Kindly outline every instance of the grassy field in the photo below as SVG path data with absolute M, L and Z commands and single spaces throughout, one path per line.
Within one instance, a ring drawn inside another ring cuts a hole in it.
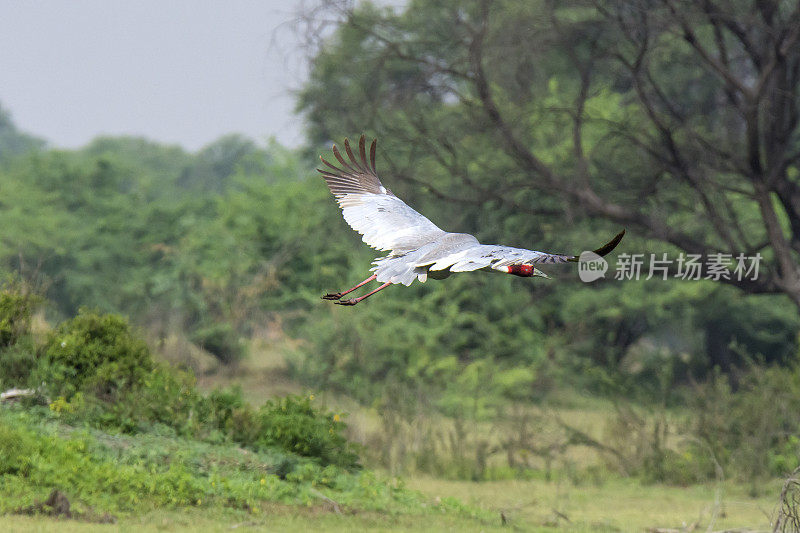
M 336 483 L 326 479 L 326 472 L 311 468 L 305 477 L 283 480 L 259 472 L 271 472 L 284 458 L 272 453 L 254 453 L 226 443 L 212 444 L 163 435 L 109 436 L 99 431 L 73 433 L 66 426 L 20 415 L 6 416 L 7 449 L 14 449 L 18 434 L 31 450 L 26 456 L 49 454 L 62 459 L 63 465 L 33 461 L 31 473 L 3 486 L 5 502 L 0 501 L 0 531 L 221 531 L 244 530 L 283 531 L 509 531 L 649 531 L 658 528 L 679 531 L 768 531 L 780 488 L 779 480 L 759 487 L 736 485 L 731 482 L 681 486 L 643 483 L 635 478 L 623 478 L 599 463 L 596 450 L 578 446 L 567 460 L 576 469 L 555 468 L 551 478 L 473 482 L 411 473 L 398 479 L 373 462 L 375 475 L 341 475 Z M 226 369 L 199 377 L 203 388 L 240 384 L 248 400 L 256 405 L 275 395 L 304 392 L 303 386 L 289 379 L 282 357 L 276 352 L 255 352 L 256 356 L 244 361 L 238 369 Z M 562 401 L 557 414 L 599 439 L 612 412 L 610 404 L 575 397 Z M 78 511 L 79 519 L 15 514 L 14 510 L 44 499 L 52 486 L 61 487 Z M 365 438 L 381 430 L 376 412 L 343 397 L 323 395 L 330 406 L 349 411 L 353 431 Z M 140 487 L 149 487 L 151 497 L 133 505 L 120 487 L 138 498 Z M 111 510 L 114 524 L 97 523 L 101 511 Z M 153 475 L 174 487 L 162 490 Z M 162 467 L 174 461 L 179 470 Z M 224 479 L 225 489 L 214 483 Z M 88 452 L 88 462 L 78 462 Z M 429 422 L 447 424 L 447 419 Z M 493 428 L 475 428 L 479 433 Z
M 739 529 L 759 531 L 770 530 L 770 519 L 775 509 L 780 486 L 779 480 L 754 491 L 753 487 L 738 486 L 730 482 L 721 485 L 707 484 L 680 487 L 641 483 L 637 480 L 620 478 L 606 473 L 602 479 L 576 484 L 565 476 L 565 480 L 513 480 L 478 482 L 444 480 L 428 476 L 414 475 L 406 477 L 406 486 L 416 489 L 434 498 L 447 496 L 456 498 L 468 505 L 486 510 L 496 518 L 496 523 L 458 523 L 458 529 L 485 530 L 500 526 L 500 515 L 505 516 L 507 525 L 527 531 L 599 531 L 643 531 L 653 528 L 693 529 L 706 530 L 711 524 L 714 531 Z M 287 377 L 282 354 L 255 346 L 251 356 L 238 371 L 201 377 L 201 384 L 209 387 L 241 383 L 249 400 L 257 403 L 277 393 L 302 391 L 302 387 Z M 564 400 L 557 414 L 592 436 L 600 438 L 613 409 L 608 402 L 571 397 Z M 355 436 L 365 438 L 380 429 L 371 410 L 358 407 L 345 398 L 327 396 L 325 400 L 350 411 L 349 423 Z M 595 450 L 579 447 L 570 453 L 570 459 L 580 467 L 594 463 L 599 459 Z M 371 524 L 379 528 L 424 528 L 435 525 L 428 516 L 422 525 L 410 518 L 400 522 L 385 521 Z M 437 529 L 446 530 L 455 524 L 439 517 L 435 523 Z M 297 520 L 310 520 L 311 527 L 321 518 L 301 517 Z M 334 516 L 324 527 L 333 527 L 337 520 Z
M 407 485 L 429 496 L 433 504 L 441 497 L 454 497 L 486 511 L 486 517 L 472 518 L 457 513 L 391 514 L 347 509 L 339 515 L 328 505 L 300 506 L 268 504 L 256 513 L 221 508 L 157 511 L 119 517 L 117 524 L 108 525 L 35 517 L 8 515 L 0 517 L 0 529 L 4 531 L 177 531 L 181 530 L 226 531 L 236 530 L 293 531 L 351 531 L 355 530 L 394 531 L 491 531 L 497 530 L 586 532 L 595 531 L 639 532 L 655 527 L 704 531 L 711 525 L 713 531 L 736 530 L 766 531 L 770 529 L 769 518 L 776 500 L 771 495 L 755 498 L 746 497 L 743 490 L 734 486 L 723 487 L 720 505 L 715 507 L 716 487 L 703 485 L 684 488 L 642 485 L 632 480 L 613 480 L 598 486 L 576 486 L 566 483 L 537 481 L 465 482 L 414 477 L 407 479 Z M 507 526 L 502 525 L 501 513 L 506 517 Z
M 466 503 L 505 514 L 508 524 L 527 530 L 600 531 L 643 531 L 653 528 L 691 528 L 705 530 L 713 520 L 713 531 L 737 529 L 762 530 L 769 529 L 769 519 L 777 499 L 771 495 L 754 498 L 747 496 L 743 488 L 730 485 L 720 487 L 720 504 L 716 507 L 717 488 L 709 485 L 700 485 L 683 488 L 658 485 L 644 485 L 629 479 L 612 479 L 599 485 L 585 484 L 577 486 L 568 482 L 520 481 L 506 481 L 473 483 L 422 478 L 411 478 L 406 485 L 431 495 L 446 494 Z M 779 485 L 775 484 L 775 495 L 779 490 Z

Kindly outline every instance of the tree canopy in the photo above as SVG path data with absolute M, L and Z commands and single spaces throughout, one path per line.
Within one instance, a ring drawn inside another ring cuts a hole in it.
M 318 39 L 309 85 L 302 91 L 299 106 L 311 123 L 312 139 L 323 142 L 347 132 L 369 131 L 384 139 L 392 176 L 433 192 L 440 200 L 499 209 L 508 216 L 536 219 L 546 239 L 549 224 L 607 221 L 630 228 L 636 234 L 691 254 L 763 255 L 766 263 L 758 279 L 721 279 L 749 293 L 780 293 L 800 306 L 800 224 L 798 102 L 800 7 L 794 2 L 728 2 L 500 1 L 434 2 L 418 0 L 399 11 L 366 3 L 330 2 L 317 16 L 337 19 L 336 32 Z M 485 220 L 475 226 L 500 227 Z

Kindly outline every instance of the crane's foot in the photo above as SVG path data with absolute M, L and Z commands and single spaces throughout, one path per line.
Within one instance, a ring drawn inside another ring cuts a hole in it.
M 339 305 L 352 306 L 357 304 L 362 298 L 350 298 L 352 299 L 340 300 L 334 302 L 334 303 Z
M 340 292 L 336 292 L 338 293 L 329 293 L 322 296 L 321 298 L 325 300 L 338 300 L 344 295 Z

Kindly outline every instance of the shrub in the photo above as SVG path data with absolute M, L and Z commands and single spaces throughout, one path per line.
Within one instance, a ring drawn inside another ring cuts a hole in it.
M 213 422 L 218 430 L 229 436 L 237 442 L 253 442 L 257 439 L 254 432 L 258 430 L 253 422 L 253 412 L 243 399 L 241 387 L 232 387 L 228 389 L 216 389 L 208 395 L 207 400 Z
M 268 402 L 255 412 L 244 400 L 240 389 L 215 390 L 205 397 L 197 390 L 193 375 L 157 364 L 135 387 L 119 391 L 114 402 L 105 401 L 92 394 L 74 393 L 68 401 L 63 395 L 51 403 L 50 410 L 66 422 L 117 431 L 130 434 L 151 433 L 197 438 L 210 442 L 231 441 L 255 450 L 278 448 L 294 454 L 313 459 L 322 466 L 333 465 L 345 468 L 356 468 L 359 458 L 352 445 L 342 436 L 345 426 L 341 415 L 327 412 L 312 405 L 312 397 L 291 396 Z M 294 460 L 280 464 L 274 473 L 283 478 L 293 470 Z
M 207 402 L 198 391 L 192 374 L 173 369 L 163 365 L 157 365 L 146 373 L 135 387 L 118 391 L 112 403 L 92 394 L 77 393 L 68 401 L 61 397 L 51 404 L 51 410 L 62 413 L 63 418 L 72 423 L 85 423 L 90 426 L 132 434 L 143 432 L 198 437 L 205 435 L 212 430 L 208 423 L 210 410 Z
M 316 460 L 319 464 L 353 468 L 359 458 L 342 434 L 345 426 L 340 416 L 314 407 L 311 397 L 290 396 L 267 403 L 256 412 L 244 400 L 240 389 L 217 390 L 205 397 L 198 391 L 193 374 L 154 363 L 146 344 L 134 335 L 125 320 L 115 315 L 104 315 L 82 310 L 78 316 L 61 324 L 50 336 L 43 350 L 45 356 L 41 371 L 48 385 L 48 391 L 55 400 L 50 403 L 50 410 L 64 421 L 134 434 L 145 432 L 193 437 L 215 442 L 229 440 L 255 449 L 276 448 Z M 287 475 L 292 467 L 287 462 L 280 475 Z
M 330 464 L 350 468 L 357 466 L 358 458 L 351 445 L 341 434 L 344 427 L 340 415 L 326 412 L 312 406 L 313 396 L 302 397 L 290 395 L 286 397 L 265 403 L 257 414 L 260 429 L 256 444 L 264 446 L 278 446 L 293 453 L 303 456 L 317 458 L 325 465 Z
M 230 364 L 238 361 L 244 356 L 244 348 L 235 329 L 229 323 L 216 323 L 197 329 L 190 337 L 193 342 L 212 354 L 225 364 Z
M 111 400 L 116 398 L 121 391 L 130 390 L 142 385 L 154 366 L 150 352 L 144 341 L 134 335 L 125 319 L 117 315 L 103 315 L 82 309 L 77 316 L 60 324 L 49 337 L 43 349 L 44 356 L 47 366 L 43 371 L 52 395 L 70 397 L 79 390 L 87 390 L 102 399 Z

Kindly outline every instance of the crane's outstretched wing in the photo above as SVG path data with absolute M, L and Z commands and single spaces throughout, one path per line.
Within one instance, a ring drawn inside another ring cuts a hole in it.
M 345 221 L 356 231 L 362 235 L 365 243 L 378 250 L 399 252 L 414 250 L 446 233 L 428 219 L 410 207 L 397 197 L 380 182 L 375 168 L 376 140 L 371 143 L 369 161 L 367 160 L 364 134 L 359 141 L 359 159 L 354 154 L 347 139 L 344 143 L 345 149 L 350 161 L 344 159 L 334 144 L 332 151 L 342 168 L 337 167 L 320 157 L 321 161 L 329 168 L 317 169 L 322 175 L 341 208 Z
M 366 154 L 365 135 L 359 139 L 359 158 L 354 154 L 346 138 L 344 145 L 349 161 L 345 160 L 335 145 L 331 147 L 340 167 L 320 158 L 326 168 L 319 170 L 341 208 L 345 221 L 362 236 L 365 243 L 376 249 L 391 252 L 388 256 L 377 260 L 375 269 L 378 281 L 409 284 L 416 276 L 423 282 L 427 272 L 448 269 L 453 272 L 477 270 L 488 267 L 499 270 L 515 265 L 552 264 L 578 261 L 578 256 L 549 253 L 495 245 L 482 245 L 472 235 L 445 232 L 397 197 L 381 183 L 375 168 L 376 140 L 370 146 L 369 161 Z M 625 234 L 624 230 L 610 242 L 593 252 L 602 257 L 615 248 Z
M 530 250 L 497 245 L 483 245 L 477 243 L 437 257 L 425 257 L 416 263 L 416 267 L 428 266 L 431 271 L 443 270 L 447 268 L 452 272 L 472 271 L 488 267 L 498 270 L 505 270 L 509 265 L 555 264 L 578 261 L 579 256 L 558 254 Z M 619 243 L 625 234 L 624 229 L 610 241 L 593 252 L 599 256 L 603 256 L 611 252 Z

